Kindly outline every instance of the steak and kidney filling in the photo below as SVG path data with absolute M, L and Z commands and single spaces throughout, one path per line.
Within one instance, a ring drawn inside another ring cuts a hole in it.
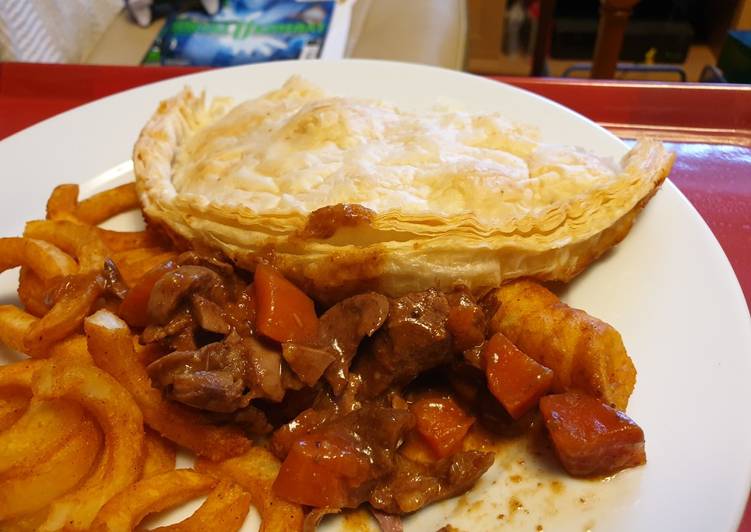
M 153 385 L 170 399 L 206 412 L 215 422 L 240 425 L 251 435 L 269 434 L 268 446 L 283 462 L 273 488 L 277 495 L 294 502 L 320 509 L 353 508 L 368 502 L 375 512 L 405 515 L 433 502 L 455 496 L 471 488 L 493 462 L 493 454 L 468 447 L 464 439 L 476 424 L 501 435 L 523 426 L 552 382 L 551 371 L 520 351 L 488 323 L 501 307 L 495 299 L 479 303 L 462 284 L 445 293 L 433 288 L 393 298 L 367 291 L 341 300 L 323 310 L 274 269 L 261 265 L 255 275 L 236 269 L 220 256 L 187 252 L 162 268 L 145 303 L 146 324 L 140 338 L 157 352 L 147 367 Z M 597 446 L 562 439 L 561 426 L 573 431 L 588 417 L 573 413 L 574 422 L 555 425 L 556 441 L 567 441 L 568 448 L 559 452 L 561 456 L 577 455 L 578 471 L 597 472 Z M 597 434 L 598 442 L 608 442 L 608 453 L 618 454 L 617 436 Z M 406 440 L 422 442 L 421 460 L 405 450 Z M 635 464 L 644 457 L 616 456 L 621 464 Z

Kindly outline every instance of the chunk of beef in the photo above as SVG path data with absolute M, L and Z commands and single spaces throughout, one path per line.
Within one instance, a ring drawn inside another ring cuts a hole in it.
M 148 315 L 150 323 L 160 325 L 168 323 L 182 302 L 194 294 L 203 295 L 216 302 L 227 301 L 226 292 L 221 276 L 212 270 L 201 266 L 194 266 L 186 265 L 169 272 L 162 276 L 155 284 L 150 295 L 148 305 Z
M 200 327 L 206 331 L 222 334 L 228 334 L 230 331 L 230 326 L 225 319 L 222 310 L 217 304 L 210 300 L 195 293 L 191 298 L 191 313 Z
M 173 399 L 197 408 L 217 412 L 233 412 L 248 405 L 253 397 L 262 397 L 277 401 L 285 395 L 281 383 L 281 355 L 253 338 L 242 338 L 234 332 L 222 341 L 209 344 L 195 351 L 176 351 L 160 358 L 147 367 L 152 383 Z
M 252 388 L 258 391 L 258 396 L 267 398 L 278 403 L 284 396 L 284 389 L 282 383 L 282 361 L 281 354 L 276 349 L 254 337 L 243 338 L 250 370 L 246 375 L 246 382 Z
M 213 270 L 217 273 L 224 276 L 234 276 L 235 272 L 234 268 L 231 263 L 227 261 L 223 255 L 215 252 L 206 252 L 200 253 L 193 251 L 186 251 L 176 258 L 177 265 L 184 265 L 201 266 Z
M 304 383 L 309 386 L 314 386 L 318 381 L 328 366 L 335 360 L 335 356 L 327 349 L 312 347 L 292 342 L 286 342 L 282 344 L 282 353 L 283 357 L 290 367 L 301 380 Z
M 370 292 L 348 298 L 334 305 L 320 317 L 318 327 L 318 338 L 309 345 L 304 345 L 292 342 L 285 343 L 283 347 L 283 356 L 290 366 L 305 384 L 312 387 L 324 373 L 336 397 L 345 391 L 349 374 L 349 367 L 363 338 L 370 336 L 382 326 L 388 314 L 389 308 L 388 298 L 379 294 Z
M 194 351 L 176 351 L 158 359 L 146 367 L 153 384 L 173 399 L 198 408 L 218 412 L 232 412 L 247 405 L 253 396 L 245 391 L 247 375 L 250 371 L 245 345 L 241 338 L 233 334 L 224 341 L 212 343 Z
M 300 413 L 291 421 L 278 428 L 272 436 L 270 443 L 270 450 L 280 459 L 284 459 L 295 442 L 318 429 L 326 423 L 339 415 L 339 410 L 338 406 L 331 396 L 326 391 L 320 391 L 311 405 Z
M 270 443 L 271 451 L 281 459 L 285 458 L 291 446 L 302 437 L 313 432 L 325 424 L 337 418 L 358 410 L 362 405 L 357 398 L 357 394 L 362 384 L 360 376 L 356 374 L 351 374 L 344 391 L 341 396 L 334 398 L 325 388 L 319 387 L 315 400 L 297 403 L 304 406 L 291 421 L 279 427 L 274 433 Z M 296 393 L 297 397 L 309 398 L 312 389 L 308 388 Z M 400 409 L 408 409 L 408 404 L 404 403 Z M 287 396 L 294 399 L 295 395 L 291 395 L 288 391 Z M 284 403 L 287 403 L 286 396 Z
M 264 412 L 251 404 L 244 408 L 235 412 L 232 421 L 242 427 L 248 434 L 256 436 L 268 434 L 272 432 L 273 428 Z
M 392 472 L 377 485 L 370 496 L 369 502 L 375 508 L 391 514 L 411 513 L 431 503 L 459 495 L 470 489 L 492 464 L 494 459 L 493 452 L 466 451 L 457 453 L 434 463 L 423 463 L 414 461 L 397 454 L 395 466 Z
M 250 336 L 255 334 L 256 311 L 253 286 L 251 285 L 243 286 L 241 290 L 235 290 L 235 299 L 222 307 L 223 317 L 230 326 L 230 328 L 235 330 L 242 336 Z
M 122 301 L 128 293 L 128 287 L 122 278 L 121 274 L 115 263 L 112 259 L 108 258 L 104 262 L 103 272 L 105 291 L 105 293 L 110 294 Z
M 141 340 L 144 344 L 161 343 L 166 343 L 165 347 L 181 351 L 197 349 L 193 337 L 194 322 L 191 313 L 186 310 L 175 313 L 169 321 L 162 325 L 151 324 L 146 327 L 141 336 Z M 174 339 L 180 340 L 179 346 L 175 345 Z
M 326 370 L 326 378 L 336 396 L 340 395 L 344 391 L 349 373 L 350 364 L 357 351 L 359 345 L 363 338 L 372 336 L 385 322 L 389 312 L 389 300 L 384 296 L 373 292 L 369 292 L 348 298 L 334 305 L 323 314 L 319 321 L 319 345 L 334 355 L 334 360 Z
M 403 525 L 401 517 L 397 515 L 388 514 L 370 507 L 371 513 L 378 523 L 381 532 L 403 532 Z
M 391 301 L 389 315 L 383 327 L 374 335 L 373 340 L 356 363 L 355 369 L 363 378 L 362 396 L 366 398 L 376 397 L 392 385 L 399 386 L 406 384 L 422 372 L 450 361 L 453 359 L 452 339 L 447 326 L 450 308 L 445 295 L 438 291 L 432 289 L 423 292 L 413 293 Z
M 241 278 L 235 274 L 232 266 L 211 255 L 204 256 L 190 251 L 176 259 L 180 264 L 177 268 L 164 274 L 156 282 L 148 297 L 147 314 L 147 326 L 142 336 L 143 343 L 159 342 L 163 347 L 173 350 L 188 350 L 212 342 L 234 330 L 242 336 L 251 336 L 254 331 L 254 306 L 250 289 Z
M 483 343 L 487 334 L 487 321 L 484 311 L 477 303 L 469 290 L 463 285 L 457 287 L 446 296 L 449 306 L 449 311 L 447 327 L 452 337 L 452 347 L 457 352 L 463 352 L 471 349 Z
M 313 508 L 305 517 L 303 523 L 302 532 L 316 532 L 321 520 L 327 515 L 340 513 L 342 509 L 336 508 Z
M 484 342 L 480 344 L 465 350 L 462 353 L 464 361 L 465 362 L 475 368 L 484 371 L 485 367 L 485 361 L 483 356 L 483 352 Z
M 225 412 L 233 411 L 244 407 L 249 403 L 251 396 L 244 393 L 244 385 L 242 381 L 235 378 L 231 371 L 218 370 L 206 371 L 199 370 L 187 372 L 176 372 L 171 375 L 170 390 L 172 398 L 188 405 L 210 411 Z
M 326 239 L 332 237 L 341 227 L 356 227 L 359 225 L 367 225 L 371 223 L 375 215 L 375 212 L 359 204 L 337 204 L 320 208 L 314 211 L 309 215 L 305 226 L 300 233 L 301 238 L 322 239 Z

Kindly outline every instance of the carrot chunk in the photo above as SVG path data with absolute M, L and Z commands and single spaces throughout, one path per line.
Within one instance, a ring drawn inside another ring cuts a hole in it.
M 486 374 L 489 388 L 492 394 L 497 398 L 512 417 L 516 420 L 527 411 L 535 406 L 539 400 L 551 387 L 555 376 L 552 371 L 534 360 L 521 351 L 506 337 L 501 333 L 496 333 L 484 346 L 483 355 L 486 366 Z
M 573 476 L 590 476 L 611 474 L 620 470 L 646 463 L 643 430 L 625 414 L 612 408 L 593 397 L 575 392 L 553 395 L 549 395 L 540 399 L 540 409 L 556 453 L 564 467 Z
M 142 276 L 138 283 L 127 291 L 126 296 L 120 304 L 119 315 L 129 325 L 135 327 L 145 327 L 147 324 L 147 310 L 149 298 L 156 282 L 165 274 L 176 268 L 176 264 L 173 260 L 169 260 L 164 263 L 155 267 Z
M 460 450 L 462 442 L 473 423 L 475 419 L 467 414 L 450 396 L 446 396 L 435 393 L 428 393 L 417 399 L 410 408 L 416 418 L 416 430 L 436 455 L 441 458 L 451 455 Z
M 366 478 L 369 468 L 367 461 L 357 450 L 346 442 L 312 435 L 300 440 L 293 446 L 283 463 L 273 485 L 273 490 L 276 495 L 289 501 L 315 507 L 341 508 L 347 506 L 351 489 L 361 484 Z
M 303 292 L 274 269 L 261 263 L 256 269 L 253 283 L 256 299 L 256 325 L 258 331 L 269 338 L 281 342 L 287 341 L 304 343 L 312 340 L 317 336 L 318 322 L 313 301 Z

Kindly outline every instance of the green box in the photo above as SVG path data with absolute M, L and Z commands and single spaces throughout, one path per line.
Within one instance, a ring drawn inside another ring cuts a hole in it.
M 734 83 L 751 83 L 751 31 L 729 31 L 726 39 L 723 45 L 717 65 L 722 71 L 727 81 Z

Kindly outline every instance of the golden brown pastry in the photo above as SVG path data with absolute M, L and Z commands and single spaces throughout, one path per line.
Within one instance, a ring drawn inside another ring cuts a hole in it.
M 623 344 L 620 334 L 610 325 L 560 301 L 557 296 L 541 285 L 529 280 L 518 280 L 503 285 L 487 296 L 499 305 L 489 324 L 491 333 L 502 332 L 521 350 L 539 363 L 553 370 L 555 374 L 554 391 L 578 390 L 593 396 L 620 410 L 625 410 L 636 381 L 636 370 Z
M 208 103 L 187 89 L 161 105 L 142 131 L 133 152 L 139 198 L 148 221 L 163 227 L 177 240 L 221 250 L 240 265 L 252 269 L 259 259 L 270 262 L 320 300 L 330 301 L 369 288 L 394 296 L 431 287 L 447 289 L 459 281 L 475 290 L 499 285 L 503 280 L 527 275 L 542 280 L 569 280 L 627 235 L 637 214 L 666 177 L 674 159 L 657 140 L 640 140 L 618 164 L 578 148 L 542 144 L 534 128 L 510 122 L 496 113 L 476 114 L 445 110 L 409 112 L 384 102 L 328 96 L 319 88 L 295 76 L 279 89 L 231 108 L 226 98 Z

